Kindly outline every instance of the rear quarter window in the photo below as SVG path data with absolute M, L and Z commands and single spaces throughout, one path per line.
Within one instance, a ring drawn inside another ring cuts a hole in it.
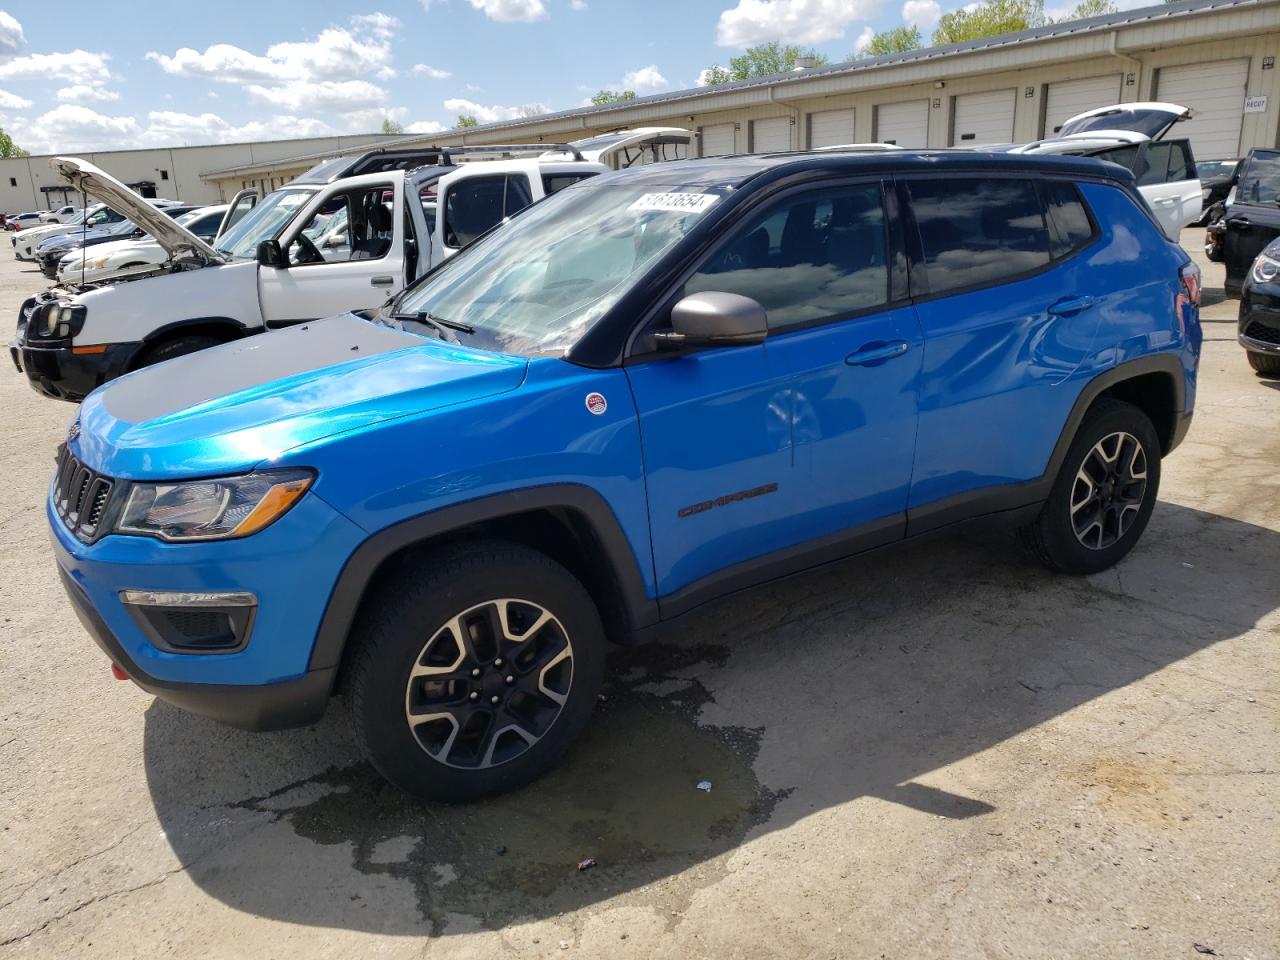
M 1075 185 L 1069 182 L 1048 180 L 1040 184 L 1041 198 L 1045 208 L 1046 225 L 1048 229 L 1050 254 L 1055 260 L 1067 256 L 1089 244 L 1094 236 L 1094 227 L 1084 203 Z

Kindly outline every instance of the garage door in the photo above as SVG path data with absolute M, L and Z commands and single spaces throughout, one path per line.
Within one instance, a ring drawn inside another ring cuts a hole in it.
M 1015 98 L 1016 94 L 1014 88 L 980 93 L 958 95 L 955 99 L 952 146 L 971 146 L 1008 143 L 1012 141 Z
M 1046 99 L 1044 125 L 1041 136 L 1050 137 L 1056 134 L 1065 121 L 1071 117 L 1091 109 L 1120 103 L 1122 77 L 1121 73 L 1049 84 Z
M 711 156 L 730 155 L 735 153 L 735 135 L 734 124 L 728 123 L 700 127 L 700 156 L 706 157 Z
M 855 109 L 816 112 L 809 115 L 809 148 L 814 148 L 854 143 Z
M 924 148 L 928 142 L 928 118 L 929 108 L 927 99 L 889 104 L 883 104 L 875 106 L 875 130 L 874 137 L 877 142 L 893 144 L 907 148 Z
M 767 153 L 791 151 L 791 121 L 788 116 L 751 121 L 751 142 L 750 151 L 754 153 Z
M 1196 113 L 1191 120 L 1178 123 L 1169 133 L 1169 137 L 1189 137 L 1195 156 L 1198 160 L 1231 159 L 1238 157 L 1249 62 L 1246 58 L 1161 68 L 1157 77 L 1157 100 L 1189 106 Z

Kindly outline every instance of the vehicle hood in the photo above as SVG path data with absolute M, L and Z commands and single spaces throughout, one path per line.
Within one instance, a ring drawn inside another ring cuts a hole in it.
M 146 201 L 118 180 L 84 160 L 71 157 L 54 157 L 48 162 L 59 177 L 79 190 L 103 202 L 151 235 L 171 257 L 194 257 L 210 263 L 223 262 L 224 258 L 206 242 L 176 223 L 173 219 Z
M 1064 122 L 1058 132 L 1059 137 L 1064 138 L 1080 133 L 1095 135 L 1112 134 L 1122 131 L 1141 133 L 1144 139 L 1158 140 L 1178 121 L 1192 117 L 1192 111 L 1186 106 L 1164 102 L 1134 102 L 1097 108 L 1077 114 Z M 1105 124 L 1097 122 L 1099 118 L 1105 118 Z
M 69 252 L 85 246 L 89 246 L 116 241 L 124 238 L 105 231 L 90 231 L 83 233 L 76 233 L 61 235 L 46 239 L 37 245 L 36 252 L 45 255 L 57 252 Z
M 515 390 L 524 380 L 527 359 L 475 350 L 377 325 L 350 313 L 192 353 L 125 376 L 92 393 L 82 404 L 76 454 L 97 470 L 126 479 L 182 478 L 242 472 L 277 459 L 291 449 L 341 433 L 364 429 L 382 422 Z

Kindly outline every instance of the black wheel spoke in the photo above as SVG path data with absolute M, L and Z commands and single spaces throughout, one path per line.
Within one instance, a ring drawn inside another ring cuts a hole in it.
M 525 752 L 545 735 L 561 712 L 572 682 L 573 647 L 562 625 L 547 609 L 526 600 L 498 599 L 471 607 L 447 622 L 427 642 L 411 670 L 406 693 L 406 719 L 418 743 L 434 760 L 460 768 L 483 768 L 504 763 Z

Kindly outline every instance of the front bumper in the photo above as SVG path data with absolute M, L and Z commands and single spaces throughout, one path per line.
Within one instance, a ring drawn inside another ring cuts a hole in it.
M 367 534 L 317 496 L 309 493 L 285 516 L 259 533 L 238 540 L 169 544 L 147 537 L 108 535 L 91 544 L 82 543 L 67 529 L 49 503 L 46 512 L 60 579 L 81 622 L 108 657 L 144 690 L 181 708 L 238 727 L 262 730 L 307 724 L 320 718 L 332 690 L 337 668 L 310 669 L 310 657 L 330 593 L 344 564 Z M 123 590 L 216 592 L 249 591 L 257 596 L 257 610 L 246 645 L 231 652 L 179 652 L 155 643 L 119 598 Z
M 26 375 L 33 389 L 47 397 L 78 402 L 102 384 L 124 374 L 143 345 L 139 342 L 110 344 L 103 353 L 89 354 L 75 354 L 69 346 L 56 347 L 31 345 L 16 339 L 9 346 L 12 359 L 18 371 Z
M 1280 283 L 1258 284 L 1250 277 L 1242 287 L 1238 324 L 1238 341 L 1249 352 L 1274 355 L 1280 355 Z

